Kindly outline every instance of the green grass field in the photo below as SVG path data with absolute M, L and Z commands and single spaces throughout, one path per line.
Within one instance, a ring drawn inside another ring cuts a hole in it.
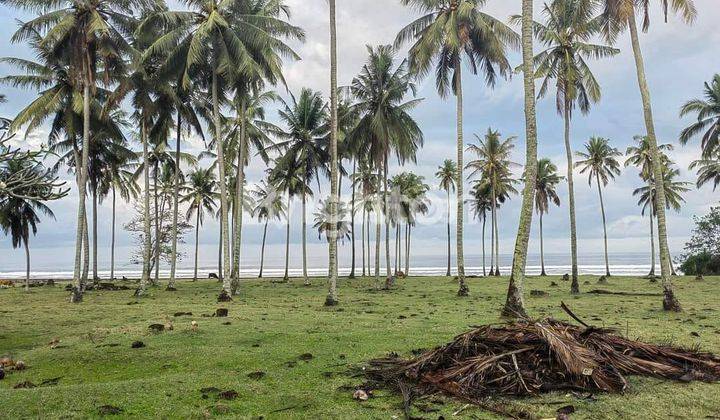
M 62 286 L 35 288 L 26 294 L 20 287 L 0 291 L 0 354 L 26 361 L 27 370 L 9 373 L 0 383 L 0 418 L 82 418 L 102 416 L 99 407 L 109 405 L 122 409 L 117 417 L 201 418 L 208 417 L 247 418 L 403 418 L 401 398 L 380 390 L 367 403 L 352 400 L 352 391 L 363 379 L 352 375 L 353 368 L 365 361 L 394 351 L 406 356 L 412 351 L 443 344 L 472 325 L 499 322 L 507 278 L 470 279 L 471 298 L 455 298 L 456 284 L 449 278 L 413 278 L 400 281 L 395 291 L 374 291 L 372 280 L 343 280 L 340 285 L 341 306 L 324 308 L 325 285 L 322 279 L 305 288 L 298 280 L 288 284 L 254 281 L 243 282 L 243 295 L 230 304 L 216 304 L 219 286 L 216 282 L 180 283 L 176 293 L 155 289 L 137 303 L 129 291 L 89 292 L 81 305 L 70 304 Z M 567 292 L 569 284 L 553 277 L 528 279 L 525 300 L 532 316 L 568 319 L 559 307 L 562 299 L 587 323 L 618 328 L 622 333 L 651 342 L 668 342 L 720 352 L 720 278 L 707 278 L 702 283 L 689 278 L 675 278 L 679 298 L 685 309 L 683 313 L 663 313 L 659 297 L 582 294 L 572 298 Z M 704 418 L 720 416 L 720 384 L 685 384 L 633 378 L 631 390 L 622 395 L 598 395 L 594 402 L 563 393 L 512 402 L 543 417 L 554 417 L 556 408 L 572 403 L 578 411 L 572 418 Z M 600 288 L 615 291 L 660 292 L 660 286 L 643 279 L 612 277 L 609 285 L 596 285 L 596 278 L 584 277 L 580 282 L 584 291 Z M 464 405 L 441 397 L 423 400 L 413 415 L 428 419 L 449 418 Z M 225 400 L 199 390 L 210 387 L 238 392 L 236 399 Z M 494 418 L 490 414 L 469 406 L 453 418 Z M 152 334 L 147 326 L 172 320 L 173 331 Z M 222 307 L 230 310 L 227 318 L 207 317 Z M 549 297 L 531 297 L 529 291 L 535 289 L 550 292 Z M 39 386 L 29 389 L 12 388 L 25 380 Z M 131 349 L 134 340 L 144 341 L 145 348 Z M 53 350 L 48 343 L 56 337 L 61 341 Z M 193 312 L 192 316 L 173 317 L 176 312 Z M 196 332 L 191 329 L 192 319 L 199 323 Z M 265 372 L 260 379 L 250 373 Z M 58 378 L 56 384 L 42 382 Z

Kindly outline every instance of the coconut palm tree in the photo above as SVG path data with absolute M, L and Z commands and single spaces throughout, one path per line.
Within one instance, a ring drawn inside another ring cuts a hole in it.
M 543 228 L 543 215 L 548 213 L 550 208 L 550 203 L 560 206 L 560 199 L 557 193 L 557 185 L 561 182 L 563 178 L 559 176 L 557 167 L 549 158 L 539 159 L 538 163 L 535 193 L 535 209 L 539 216 L 540 249 L 541 269 L 541 276 L 546 276 L 544 257 Z
M 482 184 L 479 180 L 474 182 L 473 186 L 471 189 L 471 197 L 468 201 L 472 215 L 477 219 L 482 221 L 482 250 L 483 272 L 483 276 L 487 276 L 486 265 L 486 251 L 485 240 L 486 234 L 485 232 L 488 213 L 492 213 L 492 195 L 489 186 L 490 185 Z
M 399 65 L 395 66 L 395 50 L 390 46 L 380 46 L 375 48 L 368 47 L 369 58 L 358 76 L 353 79 L 349 91 L 357 101 L 352 108 L 360 117 L 356 127 L 347 137 L 347 141 L 363 146 L 358 153 L 368 157 L 370 166 L 378 171 L 378 184 L 375 188 L 384 199 L 383 204 L 377 203 L 384 208 L 389 208 L 385 201 L 389 198 L 388 181 L 389 177 L 388 172 L 390 155 L 394 154 L 400 164 L 410 161 L 415 162 L 417 150 L 422 146 L 424 139 L 421 129 L 409 113 L 422 100 L 418 99 L 405 100 L 407 96 L 415 93 L 415 86 L 412 82 L 412 75 L 408 70 L 406 61 L 402 61 Z M 393 280 L 390 261 L 390 221 L 386 216 L 385 223 L 386 287 L 391 285 Z M 376 211 L 376 251 L 375 270 L 376 286 L 380 285 L 380 245 L 381 211 Z
M 446 159 L 441 166 L 440 165 L 435 175 L 439 182 L 439 188 L 446 191 L 447 195 L 447 237 L 448 241 L 447 250 L 447 267 L 446 276 L 451 276 L 451 241 L 450 224 L 451 204 L 450 193 L 455 191 L 455 181 L 457 178 L 457 167 L 454 161 Z
M 326 241 L 330 242 L 332 225 L 330 211 L 330 203 L 329 199 L 320 201 L 318 208 L 314 213 L 314 227 L 318 232 L 318 240 L 325 236 Z M 343 241 L 350 238 L 350 225 L 347 219 L 349 214 L 349 210 L 347 205 L 344 202 L 340 201 L 337 206 L 337 216 L 336 229 L 339 240 Z
M 409 58 L 411 71 L 421 77 L 427 76 L 435 65 L 437 91 L 443 99 L 451 92 L 456 96 L 457 136 L 457 174 L 456 185 L 457 197 L 456 248 L 459 284 L 458 296 L 468 296 L 468 290 L 465 280 L 463 244 L 464 197 L 463 180 L 463 153 L 464 149 L 463 130 L 463 108 L 462 65 L 465 60 L 473 74 L 482 73 L 489 87 L 494 86 L 498 75 L 509 76 L 511 70 L 506 54 L 507 47 L 518 47 L 521 39 L 506 24 L 481 11 L 487 0 L 460 0 L 448 2 L 447 0 L 401 0 L 402 4 L 418 10 L 422 16 L 403 28 L 398 35 L 395 42 L 396 47 L 409 41 L 414 41 L 409 53 Z
M 337 74 L 338 70 L 337 51 L 337 37 L 336 4 L 335 0 L 329 0 L 330 40 L 330 119 L 330 188 L 330 206 L 331 226 L 329 250 L 329 290 L 325 302 L 325 306 L 334 306 L 338 304 L 337 284 L 338 268 L 337 241 L 336 223 L 338 214 L 339 193 L 338 128 L 338 89 Z
M 320 173 L 328 174 L 327 166 L 330 158 L 324 145 L 324 137 L 326 133 L 326 124 L 327 107 L 322 98 L 323 94 L 304 88 L 297 99 L 293 95 L 291 104 L 284 103 L 284 109 L 279 111 L 280 118 L 287 127 L 287 131 L 276 130 L 274 134 L 280 139 L 272 148 L 280 152 L 281 156 L 276 160 L 276 166 L 292 168 L 296 166 L 302 169 L 301 179 L 307 187 L 300 190 L 302 202 L 302 221 L 303 277 L 305 284 L 309 284 L 309 279 L 307 271 L 307 211 L 306 206 L 307 196 L 310 192 L 309 184 L 315 179 L 319 182 Z
M 715 156 L 707 159 L 703 159 L 692 162 L 689 169 L 693 170 L 697 169 L 697 187 L 700 188 L 707 183 L 713 182 L 713 191 L 715 191 L 720 184 L 720 150 Z
M 618 157 L 623 155 L 615 148 L 610 146 L 608 139 L 597 137 L 593 137 L 585 145 L 586 152 L 577 152 L 576 154 L 581 160 L 575 163 L 575 168 L 581 168 L 580 174 L 588 173 L 588 182 L 591 187 L 594 179 L 598 189 L 603 226 L 606 273 L 606 277 L 611 275 L 609 266 L 608 245 L 605 209 L 602 192 L 602 187 L 608 185 L 608 183 L 621 173 Z
M 360 159 L 357 171 L 351 176 L 353 187 L 359 189 L 360 196 L 356 197 L 357 205 L 354 207 L 362 212 L 362 228 L 361 226 L 362 240 L 361 242 L 363 267 L 362 272 L 363 277 L 371 273 L 370 266 L 370 216 L 376 207 L 377 197 L 378 175 L 366 157 Z
M 10 236 L 13 248 L 24 247 L 26 259 L 26 273 L 25 290 L 29 292 L 30 272 L 30 253 L 29 246 L 30 234 L 35 235 L 37 232 L 37 226 L 40 222 L 40 214 L 55 219 L 52 210 L 39 200 L 29 199 L 12 196 L 0 201 L 0 228 L 5 234 Z M 10 160 L 3 169 L 10 174 L 17 173 L 24 173 L 28 171 L 35 172 L 41 171 L 37 166 L 28 162 Z M 21 191 L 18 195 L 33 195 L 31 190 L 25 194 Z
M 720 74 L 715 74 L 711 83 L 705 82 L 705 99 L 694 99 L 689 101 L 682 106 L 680 113 L 681 117 L 691 114 L 697 114 L 697 121 L 682 131 L 680 136 L 680 140 L 683 145 L 687 144 L 693 137 L 702 134 L 701 148 L 703 158 L 707 159 L 720 152 Z
M 261 256 L 259 273 L 258 277 L 262 279 L 264 264 L 265 248 L 268 224 L 270 220 L 281 220 L 287 216 L 287 207 L 283 201 L 280 193 L 266 180 L 262 180 L 260 184 L 256 186 L 252 193 L 255 199 L 256 205 L 253 214 L 264 225 L 263 230 L 263 236 L 261 250 Z
M 604 7 L 605 24 L 604 33 L 609 42 L 614 42 L 624 29 L 629 29 L 631 43 L 635 60 L 637 77 L 642 103 L 644 120 L 653 158 L 653 179 L 663 179 L 664 166 L 660 156 L 655 129 L 649 86 L 645 72 L 645 66 L 640 44 L 638 29 L 636 21 L 636 12 L 640 11 L 643 15 L 643 30 L 648 31 L 650 24 L 650 19 L 649 15 L 652 1 L 648 0 L 600 0 Z M 670 265 L 670 258 L 667 237 L 665 193 L 661 185 L 657 192 L 657 211 L 661 264 L 661 273 L 664 292 L 663 309 L 669 311 L 682 311 L 681 306 L 675 295 L 670 276 L 672 269 Z M 678 14 L 687 23 L 693 23 L 697 15 L 693 0 L 663 0 L 656 2 L 661 8 L 666 18 L 670 10 Z
M 663 178 L 663 187 L 666 192 L 666 210 L 672 210 L 679 211 L 685 200 L 682 196 L 683 193 L 690 191 L 691 182 L 677 181 L 676 178 L 680 173 L 678 169 L 671 168 L 672 162 L 666 160 L 666 167 Z M 652 245 L 651 250 L 652 252 L 651 265 L 652 263 L 651 276 L 654 277 L 655 256 L 655 250 L 653 236 L 653 215 L 658 213 L 657 189 L 655 182 L 650 182 L 645 186 L 634 190 L 633 195 L 638 197 L 638 204 L 642 209 L 642 215 L 644 216 L 646 211 L 649 211 L 651 223 L 651 241 Z M 673 275 L 674 271 L 672 261 L 669 261 Z
M 573 110 L 577 106 L 583 114 L 588 114 L 593 103 L 597 103 L 601 98 L 600 86 L 591 71 L 587 60 L 614 56 L 620 51 L 609 46 L 592 43 L 593 38 L 600 33 L 603 21 L 602 17 L 596 15 L 598 3 L 594 0 L 554 0 L 549 4 L 544 5 L 542 12 L 546 19 L 546 24 L 535 22 L 534 27 L 535 37 L 546 48 L 535 57 L 536 71 L 536 78 L 543 79 L 537 97 L 542 97 L 547 94 L 551 83 L 555 83 L 557 112 L 563 117 L 565 126 L 564 136 L 567 161 L 567 178 L 569 193 L 569 204 L 571 255 L 571 272 L 572 276 L 571 293 L 579 293 L 575 199 L 573 175 L 573 153 L 571 143 L 571 123 Z
M 493 131 L 490 127 L 484 137 L 475 135 L 478 144 L 471 144 L 467 147 L 467 151 L 473 153 L 477 158 L 471 161 L 466 165 L 466 169 L 470 170 L 469 178 L 481 176 L 480 182 L 481 187 L 487 185 L 491 192 L 492 212 L 492 230 L 494 238 L 494 253 L 495 271 L 491 262 L 490 275 L 500 276 L 499 245 L 497 214 L 497 207 L 508 198 L 510 194 L 518 193 L 513 186 L 516 181 L 512 179 L 511 169 L 520 165 L 510 161 L 510 155 L 513 149 L 515 137 L 510 137 L 503 140 L 500 131 Z
M 217 203 L 219 196 L 217 192 L 217 181 L 214 174 L 214 168 L 211 167 L 206 169 L 198 168 L 191 172 L 188 176 L 188 182 L 183 187 L 181 202 L 189 205 L 186 215 L 186 220 L 190 221 L 195 219 L 195 248 L 193 281 L 198 281 L 199 232 L 202 225 L 206 214 L 214 215 L 216 211 Z
M 425 183 L 423 177 L 410 172 L 405 174 L 405 178 L 402 183 L 403 209 L 405 224 L 405 268 L 404 272 L 406 276 L 410 276 L 410 262 L 411 240 L 412 228 L 417 225 L 418 216 L 428 214 L 430 203 L 426 193 L 430 190 L 430 186 Z
M 39 109 L 56 108 L 72 94 L 81 91 L 82 105 L 82 129 L 78 129 L 78 133 L 82 133 L 82 151 L 77 172 L 78 190 L 78 202 L 75 263 L 73 277 L 74 283 L 70 301 L 82 302 L 83 281 L 81 275 L 84 243 L 86 218 L 85 204 L 92 112 L 92 104 L 97 93 L 97 67 L 103 67 L 103 80 L 107 84 L 114 82 L 116 74 L 121 74 L 128 45 L 127 38 L 135 20 L 132 12 L 152 3 L 135 0 L 98 0 L 87 2 L 78 1 L 6 0 L 3 4 L 41 15 L 23 23 L 10 40 L 14 43 L 29 41 L 31 45 L 41 46 L 43 57 L 46 62 L 61 63 L 67 72 L 67 95 L 48 96 L 49 101 L 35 101 L 33 107 L 26 108 L 27 115 L 36 114 Z M 36 75 L 34 82 L 48 84 L 49 73 Z M 35 118 L 38 125 L 43 120 Z
M 626 153 L 627 158 L 625 162 L 625 166 L 634 166 L 639 169 L 639 175 L 642 180 L 650 186 L 654 177 L 652 153 L 650 140 L 648 136 L 634 136 L 634 140 L 636 144 L 627 148 Z M 649 207 L 650 217 L 651 260 L 651 268 L 648 277 L 655 278 L 655 248 L 654 229 L 655 207 Z M 671 165 L 670 160 L 665 152 L 670 152 L 675 148 L 670 144 L 662 144 L 658 146 L 663 164 L 667 167 Z
M 287 7 L 278 1 L 264 0 L 255 3 L 239 0 L 193 0 L 188 3 L 190 10 L 176 11 L 163 11 L 153 14 L 143 21 L 139 31 L 158 26 L 165 29 L 165 34 L 152 44 L 145 52 L 146 57 L 158 54 L 166 57 L 163 67 L 180 69 L 182 88 L 189 88 L 193 81 L 202 84 L 209 78 L 209 94 L 212 100 L 212 127 L 216 145 L 218 178 L 220 187 L 220 220 L 224 268 L 223 279 L 223 292 L 232 294 L 229 224 L 228 226 L 229 196 L 226 183 L 226 171 L 220 110 L 226 91 L 237 79 L 245 75 L 244 69 L 263 69 L 264 76 L 279 68 L 278 54 L 294 58 L 299 58 L 292 49 L 283 42 L 282 38 L 304 39 L 304 34 L 302 30 L 289 24 L 276 15 L 258 13 L 257 6 L 287 12 Z M 207 67 L 210 74 L 206 71 L 197 71 Z
M 115 269 L 116 221 L 116 208 L 117 196 L 119 193 L 121 199 L 126 202 L 135 199 L 139 196 L 140 192 L 131 167 L 134 163 L 130 161 L 126 162 L 116 161 L 107 167 L 107 176 L 103 178 L 104 181 L 102 185 L 104 196 L 111 194 L 112 198 L 111 245 L 110 281 L 115 280 Z
M 291 202 L 293 197 L 314 194 L 305 181 L 305 168 L 301 166 L 296 160 L 286 159 L 281 162 L 276 160 L 269 175 L 269 182 L 277 192 L 285 193 L 287 197 L 287 201 L 285 265 L 285 273 L 283 279 L 285 282 L 289 281 L 289 254 L 290 232 Z

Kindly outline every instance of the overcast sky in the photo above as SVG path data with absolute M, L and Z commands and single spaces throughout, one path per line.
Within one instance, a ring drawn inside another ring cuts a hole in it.
M 699 17 L 694 26 L 687 26 L 672 16 L 666 25 L 658 13 L 653 14 L 653 27 L 641 39 L 652 96 L 658 135 L 661 141 L 677 146 L 671 154 L 686 181 L 694 181 L 694 175 L 688 171 L 688 164 L 700 156 L 697 141 L 683 148 L 677 141 L 678 133 L 692 120 L 678 118 L 679 107 L 687 100 L 702 95 L 703 83 L 720 71 L 720 58 L 718 54 L 720 11 L 716 0 L 696 0 Z M 588 116 L 577 115 L 573 122 L 572 144 L 575 150 L 581 149 L 590 136 L 608 137 L 613 145 L 623 151 L 644 128 L 632 54 L 627 36 L 616 44 L 622 54 L 612 59 L 592 62 L 591 66 L 603 89 L 603 97 Z M 397 0 L 338 0 L 339 84 L 348 84 L 359 71 L 367 55 L 365 46 L 391 43 L 399 29 L 416 17 L 414 11 L 402 7 Z M 473 133 L 482 134 L 490 127 L 499 130 L 506 136 L 517 136 L 514 161 L 524 162 L 524 126 L 521 76 L 500 83 L 492 89 L 465 71 L 465 131 L 467 141 L 473 141 Z M 293 10 L 292 22 L 307 31 L 305 44 L 293 44 L 303 60 L 285 63 L 285 74 L 290 90 L 297 93 L 304 86 L 328 93 L 329 87 L 328 11 L 326 0 L 286 0 Z M 444 159 L 453 158 L 455 147 L 455 104 L 438 98 L 432 78 L 420 82 L 419 96 L 425 100 L 413 113 L 425 133 L 425 145 L 418 155 L 418 165 L 404 168 L 424 176 L 433 189 L 431 195 L 442 197 L 433 174 Z M 611 252 L 644 251 L 648 246 L 648 219 L 642 217 L 631 192 L 641 185 L 636 169 L 629 168 L 605 190 Z M 601 251 L 602 229 L 596 189 L 589 187 L 585 176 L 577 175 L 576 187 L 580 254 L 589 254 Z M 51 205 L 57 216 L 57 222 L 44 220 L 33 243 L 40 253 L 69 248 L 74 244 L 76 196 L 74 191 L 69 197 Z M 552 159 L 563 172 L 566 168 L 562 135 L 562 122 L 554 108 L 554 99 L 549 97 L 538 104 L 539 154 Z M 693 215 L 704 213 L 720 199 L 720 193 L 706 188 L 686 194 L 687 202 L 680 213 L 671 213 L 668 220 L 672 246 L 677 254 L 690 233 Z M 558 254 L 568 250 L 567 187 L 561 186 L 562 208 L 552 208 L 544 220 L 546 247 Z M 16 19 L 27 19 L 17 12 L 0 6 L 0 56 L 32 57 L 26 46 L 9 44 L 9 38 L 17 27 Z M 417 254 L 436 252 L 438 241 L 445 241 L 444 220 L 435 212 L 428 222 L 416 229 Z M 520 198 L 514 197 L 500 212 L 501 251 L 511 252 L 516 231 Z M 37 94 L 1 86 L 9 101 L 0 106 L 0 115 L 12 117 Z M 520 0 L 489 0 L 485 11 L 503 20 L 520 11 Z M 200 241 L 209 246 L 216 243 L 217 224 L 206 223 Z M 471 224 L 466 231 L 470 252 L 478 251 L 479 227 Z M 260 242 L 260 226 L 249 226 L 245 232 L 244 243 L 255 244 Z M 265 167 L 259 162 L 253 162 L 248 172 L 249 182 L 258 182 Z M 19 258 L 19 251 L 8 253 L 10 241 L 0 237 L 1 254 Z M 131 213 L 130 205 L 121 205 L 118 226 L 127 221 Z M 270 242 L 283 242 L 282 227 L 274 227 L 270 233 Z M 29 136 L 28 143 L 35 145 L 45 141 L 43 130 Z M 100 242 L 106 245 L 109 237 L 108 222 L 101 224 Z M 109 203 L 104 203 L 100 211 L 101 220 L 110 221 Z M 201 143 L 191 138 L 183 147 L 197 151 Z M 128 245 L 133 241 L 124 233 L 120 233 L 119 244 Z M 12 74 L 16 70 L 0 64 L 0 75 Z M 511 59 L 514 66 L 520 64 L 520 56 L 513 52 Z M 537 232 L 534 228 L 531 252 L 535 252 Z M 543 2 L 536 1 L 536 14 Z M 278 120 L 273 112 L 269 119 Z M 294 242 L 300 239 L 294 231 Z

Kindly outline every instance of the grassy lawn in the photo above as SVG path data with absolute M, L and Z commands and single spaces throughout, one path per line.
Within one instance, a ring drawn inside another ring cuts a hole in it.
M 340 282 L 341 304 L 338 308 L 324 308 L 325 284 L 318 278 L 311 287 L 303 287 L 297 280 L 285 285 L 251 280 L 243 284 L 243 295 L 230 304 L 216 304 L 219 286 L 216 282 L 180 283 L 175 294 L 158 287 L 136 303 L 129 291 L 89 292 L 81 305 L 70 304 L 62 286 L 36 288 L 25 294 L 20 287 L 0 291 L 0 355 L 10 355 L 27 363 L 26 371 L 10 372 L 0 383 L 0 418 L 73 418 L 100 417 L 98 406 L 109 405 L 121 408 L 120 417 L 198 418 L 212 416 L 235 418 L 389 418 L 403 415 L 400 398 L 382 391 L 363 404 L 352 399 L 353 387 L 363 382 L 349 370 L 366 360 L 395 351 L 406 356 L 413 350 L 443 344 L 472 325 L 499 322 L 507 278 L 470 279 L 471 298 L 455 298 L 456 284 L 448 278 L 413 278 L 400 281 L 396 291 L 375 292 L 372 279 Z M 720 352 L 720 302 L 717 298 L 720 278 L 707 278 L 701 283 L 689 278 L 675 278 L 678 294 L 686 312 L 678 314 L 663 314 L 660 297 L 583 294 L 572 298 L 567 292 L 569 284 L 555 277 L 529 279 L 526 288 L 526 303 L 532 316 L 568 319 L 559 307 L 562 299 L 587 323 L 616 327 L 625 334 L 648 341 L 700 346 L 704 350 Z M 720 415 L 720 384 L 683 384 L 633 378 L 631 390 L 622 395 L 598 395 L 596 400 L 580 399 L 564 392 L 515 402 L 542 417 L 553 417 L 557 408 L 571 403 L 578 411 L 572 418 L 703 418 Z M 613 277 L 608 285 L 595 285 L 596 278 L 584 277 L 580 284 L 585 291 L 598 288 L 616 291 L 660 292 L 660 286 L 642 279 Z M 422 400 L 424 410 L 414 409 L 414 415 L 430 419 L 449 418 L 464 405 L 440 398 Z M 224 400 L 209 392 L 204 399 L 200 389 L 207 387 L 238 391 L 237 399 Z M 478 409 L 467 408 L 453 418 L 494 418 Z M 152 334 L 147 326 L 173 320 L 173 331 Z M 221 307 L 229 309 L 228 318 L 207 317 Z M 23 380 L 39 385 L 30 389 L 12 389 Z M 549 291 L 549 297 L 530 297 L 532 289 Z M 130 349 L 134 340 L 144 341 L 145 348 Z M 193 312 L 192 316 L 173 317 L 176 312 Z M 60 344 L 52 350 L 49 341 L 59 338 Z M 40 383 L 58 377 L 56 386 Z M 260 370 L 265 373 L 261 378 L 247 376 Z M 191 329 L 192 319 L 199 323 L 196 332 Z

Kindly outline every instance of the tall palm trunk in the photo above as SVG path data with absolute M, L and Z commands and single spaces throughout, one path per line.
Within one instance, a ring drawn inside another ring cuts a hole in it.
M 544 277 L 547 276 L 545 268 L 544 255 L 544 250 L 543 227 L 543 214 L 544 213 L 540 212 L 539 217 L 539 223 L 540 245 L 540 249 L 541 269 L 541 273 L 540 275 Z
M 526 317 L 523 298 L 523 291 L 529 239 L 532 222 L 533 202 L 537 172 L 537 134 L 533 55 L 533 0 L 522 0 L 522 49 L 524 76 L 524 87 L 526 135 L 526 152 L 525 179 L 518 231 L 515 246 L 506 302 L 502 315 L 512 317 Z
M 286 237 L 285 258 L 285 271 L 283 279 L 285 282 L 289 281 L 289 254 L 290 232 L 290 225 L 291 197 L 290 192 L 288 192 L 287 211 Z
M 199 243 L 199 238 L 200 216 L 200 212 L 203 210 L 199 204 L 198 206 L 196 218 L 195 241 L 194 269 L 193 281 L 197 281 L 198 277 L 198 265 Z
M 634 12 L 628 17 L 628 25 L 630 29 L 631 41 L 635 59 L 638 82 L 643 105 L 644 118 L 651 150 L 654 179 L 657 180 L 656 190 L 658 229 L 662 283 L 664 291 L 663 309 L 667 311 L 682 311 L 681 306 L 675 295 L 671 277 L 670 260 L 667 236 L 666 211 L 666 198 L 663 182 L 663 163 L 660 158 L 652 111 L 650 92 L 645 73 L 644 62 L 640 46 L 638 32 Z
M 573 174 L 573 161 L 571 144 L 570 140 L 571 112 L 571 102 L 566 98 L 563 111 L 564 121 L 564 138 L 567 162 L 567 175 L 569 195 L 569 204 L 571 251 L 571 294 L 576 294 L 580 293 L 579 289 L 578 274 L 577 236 L 575 200 Z
M 23 240 L 24 245 L 26 260 L 26 268 L 25 291 L 29 293 L 30 281 L 30 268 L 31 264 L 30 262 L 29 239 L 29 234 L 25 234 Z
M 83 234 L 85 215 L 86 179 L 89 154 L 90 134 L 90 84 L 89 77 L 86 77 L 83 85 L 83 142 L 81 162 L 77 169 L 78 175 L 78 211 L 77 218 L 76 239 L 75 260 L 74 264 L 73 287 L 71 294 L 70 301 L 74 303 L 78 303 L 82 301 L 84 285 L 81 275 L 82 254 L 83 242 Z
M 376 207 L 375 211 L 376 215 L 375 249 L 375 268 L 376 288 L 380 289 L 380 252 L 381 230 L 381 216 L 383 212 L 382 205 L 380 199 L 380 194 L 383 194 L 382 185 L 382 170 L 378 168 L 377 188 L 378 200 L 376 200 Z
M 135 296 L 142 296 L 145 292 L 149 281 L 150 271 L 151 245 L 151 231 L 150 208 L 150 186 L 147 132 L 145 117 L 143 112 L 141 116 L 141 140 L 143 148 L 142 152 L 143 168 L 144 189 L 143 194 L 143 263 L 141 279 L 138 288 L 135 292 Z
M 305 188 L 307 184 L 307 167 L 303 178 L 302 207 L 302 269 L 304 285 L 309 287 L 310 283 L 307 268 L 307 211 L 306 206 L 307 196 Z
M 395 229 L 395 264 L 394 275 L 398 275 L 396 274 L 399 273 L 399 264 L 402 265 L 402 259 L 400 249 L 401 249 L 400 238 L 400 223 L 397 223 Z
M 451 217 L 450 215 L 451 211 L 450 194 L 450 190 L 448 187 L 447 192 L 447 251 L 447 265 L 446 276 L 449 277 L 451 276 L 451 231 L 450 233 L 451 225 Z
M 173 183 L 173 208 L 172 231 L 172 244 L 171 257 L 170 278 L 168 283 L 167 290 L 175 290 L 177 261 L 178 228 L 179 206 L 180 172 L 180 156 L 181 142 L 182 116 L 180 111 L 178 111 L 177 119 L 175 168 Z
M 406 277 L 409 277 L 410 273 L 410 251 L 411 229 L 411 225 L 407 224 L 406 227 L 405 260 L 405 273 Z
M 482 229 L 482 256 L 483 272 L 483 276 L 487 276 L 486 269 L 486 254 L 485 252 L 486 248 L 485 243 L 486 232 L 485 234 L 486 222 L 486 216 L 483 216 Z
M 331 197 L 330 204 L 330 232 L 329 237 L 330 241 L 329 248 L 329 289 L 325 304 L 327 306 L 338 305 L 337 281 L 338 271 L 337 238 L 338 234 L 337 229 L 337 217 L 339 194 L 338 187 L 339 183 L 338 176 L 338 120 L 337 75 L 338 70 L 337 55 L 337 36 L 336 13 L 336 4 L 335 0 L 329 0 L 330 26 L 330 39 L 331 47 L 330 56 L 331 66 L 330 77 L 331 81 L 330 94 L 331 109 L 330 152 L 330 184 Z
M 261 249 L 261 257 L 259 274 L 258 278 L 263 278 L 264 259 L 265 255 L 265 249 L 267 233 L 268 224 L 268 220 L 267 218 L 264 224 L 263 235 Z
M 222 236 L 223 284 L 222 288 L 224 292 L 230 295 L 232 294 L 231 275 L 230 271 L 231 267 L 230 254 L 230 235 L 228 231 L 228 199 L 223 142 L 221 136 L 218 84 L 218 70 L 213 68 L 212 81 L 213 123 L 215 132 L 215 138 L 217 149 L 218 175 L 218 179 L 220 187 L 220 228 Z
M 601 210 L 603 224 L 604 240 L 605 261 L 606 269 L 606 277 L 611 275 L 609 266 L 608 243 L 607 231 L 606 222 L 606 216 L 605 211 L 604 202 L 600 180 L 599 175 L 596 175 L 596 181 L 599 195 Z
M 366 231 L 366 212 L 364 208 L 362 210 L 362 222 L 361 231 L 362 239 L 361 237 L 362 257 L 362 277 L 365 277 L 367 273 L 366 270 L 366 247 L 365 243 Z
M 83 262 L 82 275 L 83 283 L 86 284 L 88 283 L 88 279 L 90 256 L 89 227 L 86 213 L 84 216 L 83 225 L 84 223 L 83 238 Z
M 154 274 L 153 285 L 158 287 L 159 283 L 160 255 L 161 235 L 161 219 L 159 209 L 158 184 L 159 168 L 159 162 L 156 161 L 154 166 L 153 183 L 154 218 L 154 226 L 155 230 L 154 241 L 153 262 L 154 266 Z
M 111 246 L 110 279 L 111 281 L 115 280 L 115 236 L 116 214 L 116 190 L 114 184 L 112 187 L 112 210 L 111 233 Z
M 495 212 L 493 207 L 491 210 L 491 224 L 490 228 L 491 232 L 491 241 L 490 239 L 491 245 L 490 256 L 491 256 L 489 276 L 494 276 L 495 260 L 495 228 L 494 230 L 495 222 L 494 224 L 495 218 Z
M 97 184 L 95 181 L 92 181 L 93 209 L 93 216 L 92 223 L 93 227 L 92 244 L 93 244 L 92 251 L 92 261 L 93 283 L 97 283 L 99 281 L 98 270 L 98 264 L 97 260 L 98 256 L 98 231 L 97 227 L 98 217 L 97 213 L 98 209 Z
M 223 265 L 223 234 L 222 229 L 219 230 L 218 253 L 218 278 L 220 282 L 224 282 Z
M 356 160 L 357 159 L 353 158 L 353 174 L 351 186 L 352 190 L 351 195 L 351 270 L 349 276 L 350 280 L 355 278 L 356 255 L 355 226 L 355 208 L 356 190 L 356 186 L 354 180 L 356 174 L 357 166 Z
M 655 259 L 656 255 L 655 245 L 654 224 L 654 216 L 653 207 L 654 206 L 650 205 L 650 211 L 649 215 L 650 223 L 650 229 L 651 251 L 651 266 L 649 274 L 648 272 L 648 277 L 655 278 L 655 267 L 656 263 Z
M 457 271 L 459 287 L 457 295 L 463 297 L 469 295 L 469 288 L 466 283 L 465 278 L 463 239 L 464 211 L 463 204 L 464 194 L 463 181 L 463 170 L 464 166 L 463 161 L 464 146 L 463 127 L 463 100 L 461 62 L 458 54 L 454 68 L 455 72 L 456 102 L 457 150 L 457 174 L 456 181 L 457 203 L 456 228 L 456 247 Z
M 498 223 L 497 204 L 496 188 L 493 184 L 491 195 L 493 204 L 492 209 L 493 216 L 492 219 L 493 240 L 494 242 L 493 246 L 494 250 L 495 272 L 490 271 L 492 276 L 500 276 L 500 270 L 499 247 L 499 236 Z
M 388 289 L 392 286 L 393 280 L 390 252 L 390 210 L 389 206 L 388 175 L 388 152 L 385 153 L 383 168 L 383 182 L 385 217 L 385 244 L 386 266 L 386 277 L 385 288 Z
M 241 101 L 240 114 L 241 118 L 240 129 L 240 134 L 236 174 L 236 184 L 234 212 L 233 219 L 236 222 L 233 230 L 233 258 L 231 274 L 231 289 L 233 295 L 237 295 L 239 291 L 240 277 L 240 266 L 242 239 L 244 192 L 245 177 L 244 168 L 246 149 L 246 103 L 244 99 Z

